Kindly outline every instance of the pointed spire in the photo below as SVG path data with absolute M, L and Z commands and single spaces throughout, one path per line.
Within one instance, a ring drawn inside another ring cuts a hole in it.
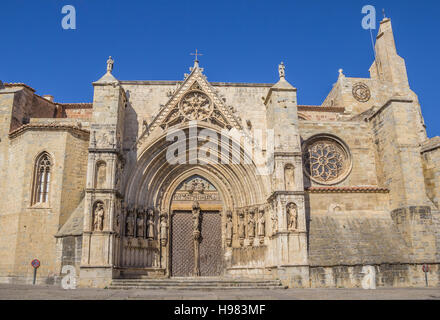
M 404 59 L 399 56 L 397 52 L 393 31 L 391 19 L 386 17 L 381 21 L 376 39 L 375 48 L 376 58 L 374 63 L 370 69 L 370 74 L 372 78 L 379 79 L 383 81 L 387 81 L 403 85 L 407 87 L 409 85 L 408 82 L 407 72 Z

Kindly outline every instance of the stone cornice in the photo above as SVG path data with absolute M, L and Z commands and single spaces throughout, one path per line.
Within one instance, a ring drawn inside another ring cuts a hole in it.
M 141 80 L 137 81 L 136 80 L 132 81 L 128 80 L 126 81 L 120 81 L 121 86 L 122 85 L 169 85 L 171 86 L 180 85 L 185 81 L 174 81 L 146 80 L 145 81 Z M 273 86 L 273 84 L 269 83 L 244 83 L 214 82 L 210 82 L 211 86 L 224 87 L 260 87 L 269 88 Z
M 116 189 L 102 189 L 86 188 L 86 193 L 95 194 L 99 193 L 104 194 L 112 194 L 118 197 L 119 198 L 123 198 L 123 195 Z
M 424 153 L 432 151 L 440 148 L 440 137 L 435 137 L 428 140 L 422 145 L 422 148 L 421 152 Z
M 48 131 L 68 131 L 78 133 L 82 135 L 86 135 L 88 139 L 90 132 L 87 130 L 74 125 L 70 125 L 57 123 L 50 123 L 46 124 L 34 123 L 29 124 L 25 124 L 14 130 L 9 133 L 9 139 L 13 139 L 17 137 L 27 131 L 37 130 Z
M 345 113 L 345 108 L 343 107 L 330 107 L 314 106 L 310 106 L 298 105 L 298 111 L 304 112 L 304 111 L 323 112 Z
M 340 187 L 328 186 L 325 186 L 321 187 L 312 187 L 306 188 L 305 192 L 312 193 L 390 193 L 389 189 L 385 188 L 370 186 L 358 186 Z
M 269 197 L 268 196 L 268 201 L 270 201 L 274 198 L 281 195 L 287 196 L 291 195 L 296 196 L 302 196 L 306 193 L 303 191 L 273 191 Z
M 23 87 L 28 89 L 32 91 L 33 92 L 37 91 L 28 85 L 24 83 L 3 83 L 4 87 Z
M 366 120 L 369 121 L 384 110 L 385 109 L 392 103 L 394 102 L 413 103 L 414 101 L 414 100 L 407 97 L 392 97 L 382 106 L 370 114 L 366 116 Z

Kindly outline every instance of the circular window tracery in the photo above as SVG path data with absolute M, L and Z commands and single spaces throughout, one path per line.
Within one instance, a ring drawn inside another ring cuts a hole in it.
M 307 175 L 314 181 L 321 184 L 335 184 L 346 178 L 350 171 L 352 166 L 351 156 L 347 147 L 343 142 L 331 136 L 323 135 L 315 136 L 306 141 L 303 148 L 304 162 L 304 169 Z
M 197 90 L 188 92 L 186 95 L 184 95 L 179 104 L 179 109 L 181 114 L 186 118 L 190 120 L 203 120 L 211 116 L 213 109 L 213 105 L 209 97 L 204 93 Z
M 353 86 L 352 93 L 356 100 L 357 100 L 360 102 L 365 102 L 369 101 L 371 97 L 371 93 L 369 88 L 366 84 L 359 82 L 361 83 L 357 83 Z

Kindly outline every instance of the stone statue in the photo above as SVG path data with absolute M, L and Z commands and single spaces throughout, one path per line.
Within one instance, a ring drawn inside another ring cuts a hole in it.
M 282 61 L 278 68 L 279 74 L 280 79 L 284 79 L 285 77 L 285 66 L 283 62 Z
M 137 237 L 143 238 L 144 236 L 144 220 L 143 213 L 141 212 L 139 212 L 137 218 L 136 224 L 137 228 Z
M 265 218 L 264 214 L 265 212 L 264 207 L 260 207 L 259 210 L 258 227 L 258 235 L 260 238 L 264 238 L 265 234 Z
M 104 206 L 102 202 L 98 202 L 95 208 L 94 217 L 94 223 L 93 221 L 95 231 L 101 231 L 103 230 L 104 212 Z
M 200 232 L 200 206 L 198 201 L 194 200 L 192 205 L 193 223 L 194 228 L 194 232 Z
M 130 210 L 127 215 L 126 220 L 126 235 L 130 237 L 133 236 L 134 236 L 134 221 L 133 212 L 134 211 Z
M 164 246 L 167 244 L 168 230 L 167 231 L 168 226 L 167 219 L 167 213 L 163 212 L 162 212 L 160 216 L 160 237 L 161 245 Z
M 251 239 L 255 237 L 255 223 L 256 225 L 255 217 L 255 213 L 254 209 L 252 209 L 249 211 L 248 222 L 248 237 Z
M 232 244 L 233 228 L 232 217 L 232 213 L 229 209 L 226 214 L 225 233 L 225 237 L 227 246 L 230 247 Z
M 114 60 L 113 60 L 111 56 L 109 56 L 109 59 L 107 61 L 107 73 L 111 73 L 113 69 Z
M 278 231 L 278 219 L 277 214 L 275 210 L 273 210 L 272 213 L 271 217 L 272 223 L 272 235 L 275 235 Z
M 244 215 L 243 211 L 239 211 L 238 216 L 239 214 L 238 236 L 239 234 L 240 244 L 243 245 L 245 236 L 245 230 Z
M 154 210 L 150 208 L 147 212 L 147 238 L 150 239 L 154 239 Z
M 287 224 L 288 230 L 296 230 L 297 228 L 297 208 L 296 204 L 292 203 L 289 203 L 287 206 Z

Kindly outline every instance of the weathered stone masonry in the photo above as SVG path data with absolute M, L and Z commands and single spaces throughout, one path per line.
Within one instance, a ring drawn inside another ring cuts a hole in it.
M 429 265 L 429 286 L 440 285 L 440 137 L 427 137 L 418 97 L 410 88 L 404 60 L 397 53 L 390 18 L 381 22 L 376 41 L 376 59 L 370 68 L 370 78 L 347 77 L 341 69 L 332 90 L 320 106 L 299 105 L 300 92 L 287 81 L 284 63 L 279 64 L 279 82 L 272 84 L 209 82 L 197 60 L 182 81 L 120 81 L 113 74 L 114 59 L 108 59 L 106 75 L 94 83 L 93 103 L 56 103 L 51 95 L 40 97 L 30 86 L 19 83 L 0 83 L 0 255 L 0 283 L 28 283 L 32 281 L 31 259 L 41 260 L 38 283 L 59 283 L 63 266 L 74 265 L 80 286 L 106 287 L 116 278 L 165 278 L 177 276 L 209 276 L 227 278 L 277 279 L 290 287 L 361 287 L 364 266 L 372 266 L 376 272 L 376 286 L 393 287 L 425 286 L 422 264 Z M 223 130 L 234 130 L 249 137 L 257 130 L 274 130 L 274 149 L 269 162 L 273 171 L 268 175 L 259 175 L 256 162 L 242 145 L 221 141 L 221 147 L 230 148 L 232 157 L 253 160 L 236 164 L 211 162 L 207 145 L 187 138 L 190 132 L 218 135 Z M 199 154 L 199 163 L 170 164 L 165 156 L 171 144 L 165 136 L 177 128 L 183 131 L 188 152 Z

